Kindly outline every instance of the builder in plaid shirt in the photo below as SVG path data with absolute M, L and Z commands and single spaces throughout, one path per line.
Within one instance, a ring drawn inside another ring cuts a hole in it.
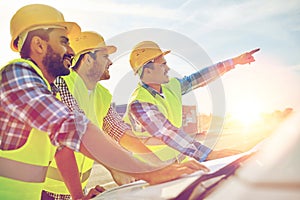
M 107 80 L 110 78 L 109 69 L 112 63 L 108 56 L 116 51 L 116 47 L 106 45 L 102 36 L 94 32 L 82 32 L 79 36 L 71 39 L 70 42 L 71 46 L 75 52 L 72 69 L 69 75 L 64 77 L 59 77 L 55 80 L 55 84 L 59 89 L 61 99 L 68 107 L 71 111 L 78 110 L 84 112 L 89 119 L 111 137 L 118 143 L 130 151 L 142 153 L 152 158 L 151 162 L 160 161 L 153 154 L 138 138 L 134 137 L 130 126 L 126 124 L 111 105 L 112 96 L 108 90 L 100 84 L 99 80 Z M 91 171 L 94 162 L 90 159 L 79 153 L 75 153 L 76 161 L 81 177 L 74 177 L 70 170 L 77 170 L 77 168 L 68 169 L 64 175 L 66 177 L 70 175 L 70 182 L 65 185 L 59 176 L 53 176 L 58 172 L 55 162 L 51 163 L 50 167 L 52 170 L 48 172 L 42 199 L 48 199 L 51 197 L 63 200 L 71 198 L 70 191 L 78 192 L 82 190 L 76 190 L 72 189 L 80 187 L 80 181 L 83 189 L 86 186 L 89 176 L 82 178 L 84 174 Z M 115 170 L 111 169 L 107 165 L 107 168 L 111 173 L 116 183 L 120 185 L 135 181 L 133 177 Z M 63 163 L 69 158 L 73 156 L 74 152 L 62 149 L 64 157 L 55 158 Z M 78 196 L 72 192 L 72 196 Z M 66 187 L 68 185 L 69 191 Z
M 181 129 L 182 121 L 182 108 L 181 97 L 192 90 L 205 85 L 214 80 L 234 68 L 236 64 L 241 64 L 250 63 L 255 61 L 252 54 L 260 49 L 257 49 L 232 59 L 227 60 L 203 69 L 181 79 L 173 78 L 168 77 L 169 68 L 164 56 L 171 51 L 162 52 L 159 46 L 155 43 L 151 41 L 144 41 L 135 46 L 130 55 L 130 63 L 134 73 L 139 75 L 141 82 L 135 90 L 130 98 L 124 120 L 131 124 L 136 134 L 140 137 L 145 139 L 145 144 L 149 141 L 148 146 L 151 149 L 163 160 L 167 160 L 182 154 L 194 158 L 199 161 L 214 159 L 238 153 L 239 151 L 226 149 L 224 150 L 214 151 L 198 142 L 192 138 Z M 161 139 L 164 143 L 158 141 Z M 156 142 L 152 141 L 157 138 Z M 162 148 L 163 144 L 167 144 Z
M 111 143 L 111 142 L 99 128 L 91 123 L 84 115 L 77 112 L 70 112 L 67 107 L 54 96 L 50 86 L 57 77 L 69 74 L 69 68 L 73 52 L 68 43 L 68 34 L 74 34 L 80 31 L 80 27 L 75 23 L 65 21 L 62 13 L 50 6 L 39 4 L 32 4 L 20 8 L 11 19 L 11 47 L 13 51 L 19 52 L 22 58 L 12 61 L 1 69 L 0 74 L 0 192 L 0 199 L 40 199 L 48 166 L 53 157 L 53 148 L 50 143 L 61 147 L 65 146 L 74 151 L 78 151 L 101 163 L 108 164 L 112 167 L 128 172 L 136 178 L 145 180 L 153 184 L 176 178 L 186 173 L 191 173 L 196 170 L 205 169 L 203 165 L 192 162 L 182 165 L 172 165 L 159 169 L 136 160 L 126 151 Z

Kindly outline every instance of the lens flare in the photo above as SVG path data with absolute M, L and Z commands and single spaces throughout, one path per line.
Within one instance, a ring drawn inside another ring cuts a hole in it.
M 231 114 L 234 119 L 237 120 L 246 126 L 251 125 L 257 122 L 261 119 L 261 113 L 262 113 L 261 109 L 262 109 L 261 103 L 253 99 L 251 100 L 243 101 L 236 105 L 235 109 L 233 110 Z

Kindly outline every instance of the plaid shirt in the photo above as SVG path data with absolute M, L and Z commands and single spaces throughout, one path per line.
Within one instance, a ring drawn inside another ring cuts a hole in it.
M 119 114 L 116 112 L 114 108 L 110 107 L 106 115 L 103 120 L 103 125 L 102 130 L 106 133 L 116 141 L 119 142 L 121 137 L 124 135 L 125 131 L 130 130 L 131 130 L 131 127 L 123 121 Z M 64 103 L 68 106 L 70 110 L 78 110 L 83 113 L 83 112 L 79 107 L 77 102 L 73 96 L 70 92 L 63 78 L 59 77 L 55 80 L 55 83 L 59 89 L 61 98 Z
M 129 105 L 129 117 L 132 124 L 134 130 L 142 132 L 145 131 L 149 132 L 152 135 L 159 138 L 171 147 L 177 150 L 185 155 L 192 157 L 199 161 L 204 161 L 209 153 L 211 152 L 211 149 L 201 144 L 195 140 L 186 133 L 180 128 L 175 127 L 171 123 L 159 110 L 157 106 L 150 103 L 140 102 L 136 100 Z M 181 85 L 181 91 L 182 95 L 187 93 L 199 87 L 205 86 L 210 82 L 218 78 L 226 72 L 234 68 L 232 59 L 222 62 L 203 69 L 181 79 L 178 79 Z M 143 83 L 142 86 L 150 92 L 153 96 L 160 95 L 163 97 L 163 94 L 158 93 L 158 92 L 147 85 Z
M 47 132 L 52 143 L 57 146 L 66 146 L 76 151 L 79 151 L 81 138 L 85 131 L 89 121 L 84 115 L 77 112 L 71 113 L 63 103 L 56 99 L 52 92 L 47 87 L 44 81 L 28 63 L 17 62 L 8 65 L 1 71 L 0 80 L 1 81 L 0 88 L 0 150 L 10 150 L 17 149 L 24 145 L 32 128 Z

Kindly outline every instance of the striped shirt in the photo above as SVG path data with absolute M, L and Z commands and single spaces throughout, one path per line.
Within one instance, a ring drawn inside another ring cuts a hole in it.
M 119 114 L 115 111 L 115 109 L 110 106 L 110 107 L 106 115 L 103 120 L 103 128 L 102 126 L 103 131 L 115 140 L 115 141 L 119 142 L 121 137 L 122 137 L 127 130 L 131 130 L 131 127 L 123 121 Z M 83 113 L 84 112 L 80 109 L 76 100 L 70 92 L 64 79 L 60 77 L 58 77 L 55 81 L 55 83 L 59 89 L 60 95 L 63 102 L 68 106 L 70 110 L 78 110 Z
M 211 151 L 211 149 L 201 144 L 186 133 L 180 128 L 175 127 L 159 110 L 157 106 L 153 104 L 145 102 L 140 102 L 136 99 L 129 107 L 129 118 L 132 124 L 133 129 L 136 131 L 142 132 L 146 131 L 155 137 L 159 138 L 165 143 L 171 147 L 177 150 L 183 154 L 194 158 L 199 161 L 204 161 L 208 155 Z M 178 79 L 180 83 L 181 87 L 181 94 L 183 95 L 195 89 L 206 85 L 210 82 L 218 78 L 226 72 L 234 68 L 233 61 L 230 59 L 205 68 L 194 73 L 188 76 L 183 77 L 182 79 Z M 163 97 L 163 94 L 158 93 L 158 92 L 143 82 L 141 86 L 148 90 L 153 96 L 160 95 Z
M 66 146 L 75 151 L 79 151 L 81 138 L 85 131 L 89 120 L 82 114 L 78 112 L 70 112 L 66 106 L 56 98 L 48 88 L 44 81 L 31 66 L 26 63 L 20 62 L 16 62 L 6 66 L 1 70 L 0 79 L 0 150 L 11 150 L 20 148 L 25 144 L 32 128 L 47 132 L 52 143 L 57 146 Z

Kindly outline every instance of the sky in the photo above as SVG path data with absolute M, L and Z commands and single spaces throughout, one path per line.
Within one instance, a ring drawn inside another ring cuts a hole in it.
M 256 48 L 262 49 L 254 55 L 256 62 L 242 66 L 236 65 L 235 69 L 222 76 L 219 80 L 204 87 L 195 90 L 183 98 L 183 103 L 189 105 L 196 105 L 200 113 L 226 112 L 231 113 L 271 112 L 275 110 L 283 110 L 288 107 L 300 110 L 300 0 L 272 0 L 230 0 L 226 1 L 218 0 L 207 1 L 197 0 L 186 1 L 182 0 L 147 1 L 127 0 L 95 0 L 33 1 L 11 0 L 9 1 L 0 1 L 1 31 L 0 35 L 1 53 L 0 62 L 1 66 L 20 55 L 11 51 L 9 47 L 10 40 L 9 21 L 16 10 L 25 5 L 33 3 L 41 3 L 50 5 L 61 11 L 67 21 L 73 21 L 78 23 L 84 31 L 96 31 L 104 37 L 107 43 L 118 47 L 118 52 L 110 56 L 114 63 L 110 68 L 111 79 L 102 84 L 110 90 L 117 104 L 126 104 L 130 94 L 138 82 L 138 78 L 133 75 L 128 61 L 131 48 L 138 42 L 144 40 L 152 40 L 158 43 L 162 49 L 173 51 L 165 57 L 171 70 L 170 75 L 182 77 L 217 62 L 231 58 Z

